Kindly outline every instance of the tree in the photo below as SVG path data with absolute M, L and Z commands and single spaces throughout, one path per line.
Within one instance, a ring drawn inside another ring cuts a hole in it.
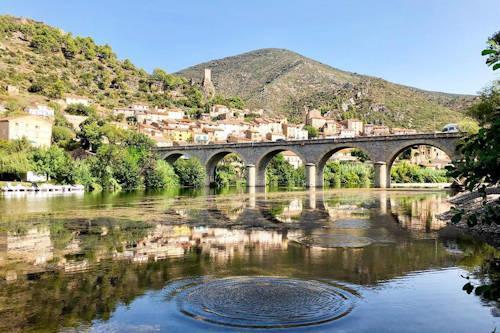
M 162 189 L 173 186 L 177 186 L 179 183 L 179 178 L 176 174 L 174 168 L 169 164 L 163 160 L 159 160 L 151 159 L 145 168 L 144 175 L 144 185 L 146 189 L 151 189 L 153 190 Z
M 497 81 L 492 86 L 481 93 L 479 102 L 472 106 L 468 111 L 471 116 L 477 119 L 482 127 L 476 134 L 469 135 L 457 148 L 462 155 L 462 158 L 454 162 L 454 167 L 449 169 L 450 176 L 458 178 L 465 177 L 465 185 L 467 189 L 471 190 L 483 189 L 487 186 L 498 186 L 500 181 L 500 161 L 499 157 L 500 147 L 500 98 Z M 487 65 L 493 65 L 493 70 L 498 69 L 498 49 L 500 34 L 497 32 L 488 42 L 490 51 L 496 51 L 496 53 L 483 51 L 483 55 L 488 55 Z
M 33 166 L 34 164 L 34 170 L 38 173 L 46 175 L 47 179 L 52 179 L 61 184 L 72 184 L 74 181 L 74 173 L 73 175 L 74 166 L 73 161 L 69 155 L 62 149 L 56 146 L 52 146 L 47 149 L 39 149 L 35 150 L 32 156 Z
M 94 117 L 90 117 L 80 124 L 80 131 L 77 135 L 80 140 L 81 144 L 84 149 L 88 149 L 92 151 L 97 151 L 99 147 L 102 143 L 103 135 L 101 128 L 103 122 Z
M 70 129 L 68 127 L 60 126 L 54 126 L 52 132 L 52 142 L 60 147 L 68 147 L 76 136 L 74 132 Z
M 11 141 L 4 141 L 0 140 L 0 179 L 6 179 L 21 180 L 22 175 L 31 170 L 32 166 L 30 155 L 31 147 L 27 140 L 24 137 L 23 139 Z
M 364 163 L 365 162 L 370 160 L 370 159 L 367 153 L 362 150 L 358 149 L 353 149 L 351 152 L 351 156 L 356 157 L 357 157 L 359 161 Z
M 204 185 L 206 175 L 205 174 L 205 169 L 199 160 L 192 158 L 188 159 L 180 158 L 174 164 L 174 169 L 179 178 L 180 185 L 188 187 L 200 187 Z
M 282 154 L 278 154 L 270 161 L 266 169 L 266 181 L 268 185 L 291 186 L 301 186 L 305 184 L 305 175 L 303 167 L 295 169 L 288 161 L 286 161 Z
M 496 70 L 500 68 L 500 31 L 498 31 L 489 38 L 487 42 L 488 46 L 487 48 L 483 50 L 481 54 L 484 56 L 487 56 L 486 64 L 490 67 L 491 65 L 493 70 Z
M 308 133 L 308 137 L 310 138 L 314 138 L 318 136 L 318 130 L 310 125 L 306 125 L 302 128 L 305 129 Z
M 467 111 L 468 115 L 477 120 L 480 124 L 482 126 L 486 125 L 492 122 L 498 115 L 498 109 L 500 106 L 500 90 L 499 86 L 498 81 L 493 83 L 490 87 L 483 89 L 480 94 L 479 101 L 471 106 Z
M 66 113 L 73 115 L 86 116 L 95 116 L 96 112 L 95 108 L 82 104 L 78 103 L 80 104 L 71 104 L 65 109 Z

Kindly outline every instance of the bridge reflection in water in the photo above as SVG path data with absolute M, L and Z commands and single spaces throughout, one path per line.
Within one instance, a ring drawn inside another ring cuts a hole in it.
M 305 192 L 262 193 L 254 191 L 227 195 L 187 197 L 138 196 L 91 199 L 87 197 L 58 202 L 72 208 L 69 212 L 62 206 L 40 204 L 37 213 L 24 219 L 17 215 L 10 219 L 2 217 L 0 239 L 0 331 L 19 331 L 50 327 L 72 326 L 75 322 L 88 323 L 96 319 L 106 320 L 119 304 L 128 302 L 150 290 L 159 290 L 174 279 L 196 276 L 272 275 L 334 280 L 361 285 L 374 285 L 413 272 L 436 268 L 453 267 L 462 262 L 466 249 L 469 257 L 483 255 L 475 240 L 464 237 L 438 220 L 435 215 L 449 208 L 445 192 L 409 192 L 365 190 L 320 191 L 312 189 Z
M 171 206 L 163 212 L 173 223 L 153 223 L 139 228 L 132 226 L 124 228 L 120 220 L 101 216 L 86 220 L 61 218 L 56 221 L 33 220 L 33 225 L 22 231 L 0 231 L 0 274 L 9 281 L 23 274 L 57 270 L 69 272 L 89 269 L 102 260 L 124 260 L 134 262 L 156 261 L 171 257 L 188 255 L 194 252 L 205 254 L 220 261 L 252 251 L 253 256 L 259 252 L 263 253 L 271 248 L 285 250 L 291 243 L 300 244 L 297 240 L 304 236 L 327 233 L 337 233 L 354 237 L 369 237 L 373 243 L 388 244 L 396 242 L 398 238 L 419 238 L 419 232 L 431 238 L 438 238 L 438 232 L 446 225 L 436 216 L 450 208 L 444 192 L 429 193 L 423 192 L 419 196 L 396 192 L 376 191 L 361 194 L 357 191 L 348 191 L 340 195 L 312 189 L 306 192 L 282 193 L 278 196 L 272 193 L 251 193 L 232 196 L 205 196 L 193 206 L 191 201 L 187 200 Z M 54 235 L 54 224 L 61 228 L 69 239 L 62 247 L 59 230 Z M 90 248 L 85 243 L 91 240 L 96 243 Z M 349 250 L 341 245 L 337 247 L 342 250 Z

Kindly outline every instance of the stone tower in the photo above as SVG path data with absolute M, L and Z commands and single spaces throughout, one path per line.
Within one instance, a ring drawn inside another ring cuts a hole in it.
M 215 95 L 215 88 L 212 81 L 211 76 L 211 69 L 205 67 L 204 72 L 204 77 L 202 83 L 202 89 L 204 94 L 207 99 L 208 100 L 214 97 Z

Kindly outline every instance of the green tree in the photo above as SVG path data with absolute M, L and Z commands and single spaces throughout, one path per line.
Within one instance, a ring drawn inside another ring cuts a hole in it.
M 206 175 L 205 173 L 205 169 L 199 160 L 192 158 L 187 159 L 179 158 L 174 164 L 174 169 L 179 178 L 180 185 L 188 187 L 202 187 L 204 184 Z
M 295 169 L 288 161 L 286 161 L 282 154 L 278 154 L 270 161 L 266 169 L 266 179 L 267 185 L 290 186 L 303 186 L 305 183 L 305 173 L 303 167 Z
M 487 48 L 482 51 L 482 55 L 487 57 L 486 63 L 488 66 L 492 66 L 492 70 L 496 70 L 500 68 L 500 31 L 498 31 L 489 38 L 487 42 L 488 46 Z
M 179 185 L 179 178 L 175 172 L 174 168 L 169 164 L 163 160 L 159 160 L 151 159 L 149 163 L 146 166 L 144 172 L 144 184 L 145 188 L 153 190 L 162 189 Z
M 67 127 L 61 126 L 54 126 L 52 130 L 52 142 L 60 147 L 64 148 L 69 146 L 73 141 L 75 139 L 76 135 L 72 130 Z
M 356 157 L 357 157 L 360 162 L 365 162 L 370 160 L 370 159 L 367 153 L 364 151 L 360 149 L 353 149 L 351 152 L 351 156 Z
M 498 81 L 493 83 L 490 87 L 485 88 L 480 94 L 479 101 L 471 106 L 467 111 L 468 114 L 479 122 L 481 126 L 487 125 L 493 121 L 498 115 L 497 111 L 500 106 L 500 90 Z
M 38 173 L 46 175 L 48 179 L 54 180 L 58 183 L 65 184 L 72 184 L 74 181 L 74 166 L 73 161 L 69 155 L 61 148 L 56 146 L 52 146 L 47 149 L 39 149 L 35 150 L 32 156 L 34 170 Z
M 308 138 L 314 138 L 318 137 L 318 130 L 310 125 L 306 125 L 302 128 L 308 132 Z
M 72 115 L 87 116 L 94 116 L 96 115 L 96 111 L 94 107 L 85 105 L 83 104 L 70 104 L 65 110 L 65 112 Z

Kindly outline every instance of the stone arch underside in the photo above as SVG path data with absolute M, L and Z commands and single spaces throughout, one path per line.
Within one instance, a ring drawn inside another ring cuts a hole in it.
M 274 147 L 265 151 L 259 157 L 255 165 L 256 169 L 256 186 L 266 186 L 266 169 L 270 161 L 277 155 L 282 152 L 287 151 L 293 152 L 295 154 L 301 159 L 303 164 L 306 165 L 307 161 L 303 153 L 297 150 L 286 146 L 281 147 Z
M 215 175 L 217 164 L 225 157 L 230 154 L 234 154 L 238 156 L 238 158 L 242 161 L 244 166 L 246 165 L 246 161 L 244 157 L 239 153 L 235 151 L 231 150 L 223 150 L 214 153 L 209 156 L 204 164 L 206 169 L 207 177 L 206 176 L 207 181 L 207 185 L 212 185 L 215 181 Z
M 391 153 L 385 161 L 386 165 L 386 177 L 385 175 L 387 186 L 385 187 L 391 187 L 391 170 L 396 159 L 407 149 L 417 146 L 427 146 L 436 148 L 444 152 L 452 161 L 459 156 L 456 150 L 456 142 L 447 141 L 441 142 L 438 140 L 416 140 L 413 142 L 404 142 L 395 147 L 391 149 Z
M 321 187 L 324 185 L 324 169 L 329 159 L 336 153 L 344 149 L 357 149 L 362 151 L 367 154 L 370 161 L 374 163 L 374 154 L 368 149 L 365 146 L 353 144 L 344 144 L 346 145 L 341 145 L 333 147 L 329 147 L 322 152 L 317 161 L 316 166 L 316 186 Z

